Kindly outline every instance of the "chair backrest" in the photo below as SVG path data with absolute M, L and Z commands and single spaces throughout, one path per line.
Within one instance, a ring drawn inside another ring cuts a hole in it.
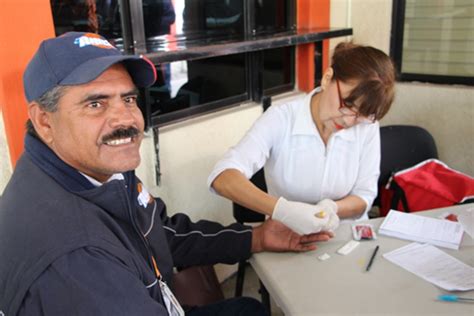
M 265 215 L 254 211 L 238 204 L 233 202 L 233 215 L 236 221 L 240 223 L 248 223 L 261 222 L 265 220 Z M 267 192 L 267 188 L 264 176 L 264 169 L 262 168 L 253 175 L 250 181 L 260 189 Z
M 250 223 L 261 222 L 265 220 L 265 215 L 254 211 L 238 204 L 233 202 L 233 215 L 236 221 L 240 223 Z M 264 175 L 264 169 L 262 168 L 254 174 L 249 180 L 260 189 L 265 192 L 267 192 L 267 188 Z M 262 105 L 264 113 L 271 105 L 272 101 L 271 97 L 267 96 L 262 96 Z
M 385 186 L 392 173 L 412 166 L 427 159 L 434 158 L 438 158 L 437 148 L 434 140 L 431 134 L 426 130 L 418 126 L 402 125 L 389 125 L 380 128 L 381 146 L 381 155 L 380 176 L 378 181 L 379 195 L 381 187 Z M 380 194 L 374 202 L 374 205 L 380 206 Z

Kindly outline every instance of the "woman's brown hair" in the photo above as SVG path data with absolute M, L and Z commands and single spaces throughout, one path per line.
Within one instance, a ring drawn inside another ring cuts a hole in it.
M 344 82 L 353 81 L 357 81 L 358 85 L 353 89 L 348 97 L 343 100 L 349 104 L 353 104 L 357 100 L 360 104 L 357 111 L 363 116 L 367 116 L 374 115 L 376 120 L 380 120 L 389 110 L 394 98 L 395 88 L 394 84 L 396 78 L 394 65 L 389 56 L 380 50 L 369 46 L 363 46 L 350 43 L 339 43 L 336 47 L 332 57 L 332 66 L 334 73 L 333 79 L 337 79 Z

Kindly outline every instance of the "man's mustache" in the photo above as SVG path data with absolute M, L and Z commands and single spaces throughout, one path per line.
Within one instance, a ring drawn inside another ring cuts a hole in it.
M 108 142 L 112 140 L 127 138 L 138 136 L 140 132 L 137 128 L 133 127 L 128 127 L 130 128 L 120 128 L 115 130 L 111 133 L 106 135 L 102 138 L 102 143 L 104 143 Z

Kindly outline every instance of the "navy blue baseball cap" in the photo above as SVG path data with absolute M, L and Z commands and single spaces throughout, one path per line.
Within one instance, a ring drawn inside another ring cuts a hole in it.
M 104 38 L 97 34 L 78 32 L 68 32 L 58 37 L 45 40 L 41 43 L 37 51 L 29 63 L 23 75 L 24 90 L 28 102 L 35 100 L 57 85 L 75 85 L 84 84 L 94 80 L 114 64 L 121 63 L 126 67 L 133 81 L 137 87 L 146 87 L 152 85 L 156 79 L 156 68 L 145 56 L 124 55 Z

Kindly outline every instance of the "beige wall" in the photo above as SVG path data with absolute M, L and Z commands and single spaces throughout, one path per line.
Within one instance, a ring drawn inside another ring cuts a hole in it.
M 474 177 L 474 89 L 461 86 L 439 85 L 416 83 L 398 83 L 396 99 L 390 112 L 382 121 L 382 125 L 397 124 L 417 125 L 426 128 L 433 136 L 438 148 L 439 158 L 451 167 L 470 175 Z
M 390 112 L 381 122 L 382 125 L 397 124 L 403 124 L 418 125 L 428 130 L 434 137 L 438 148 L 440 159 L 454 168 L 474 177 L 474 88 L 469 86 L 428 84 L 411 82 L 397 84 L 397 90 L 396 99 Z M 392 0 L 331 0 L 331 27 L 353 27 L 353 41 L 357 43 L 374 46 L 388 53 L 390 48 L 390 40 L 392 5 Z M 335 46 L 339 39 L 331 41 L 331 47 Z

